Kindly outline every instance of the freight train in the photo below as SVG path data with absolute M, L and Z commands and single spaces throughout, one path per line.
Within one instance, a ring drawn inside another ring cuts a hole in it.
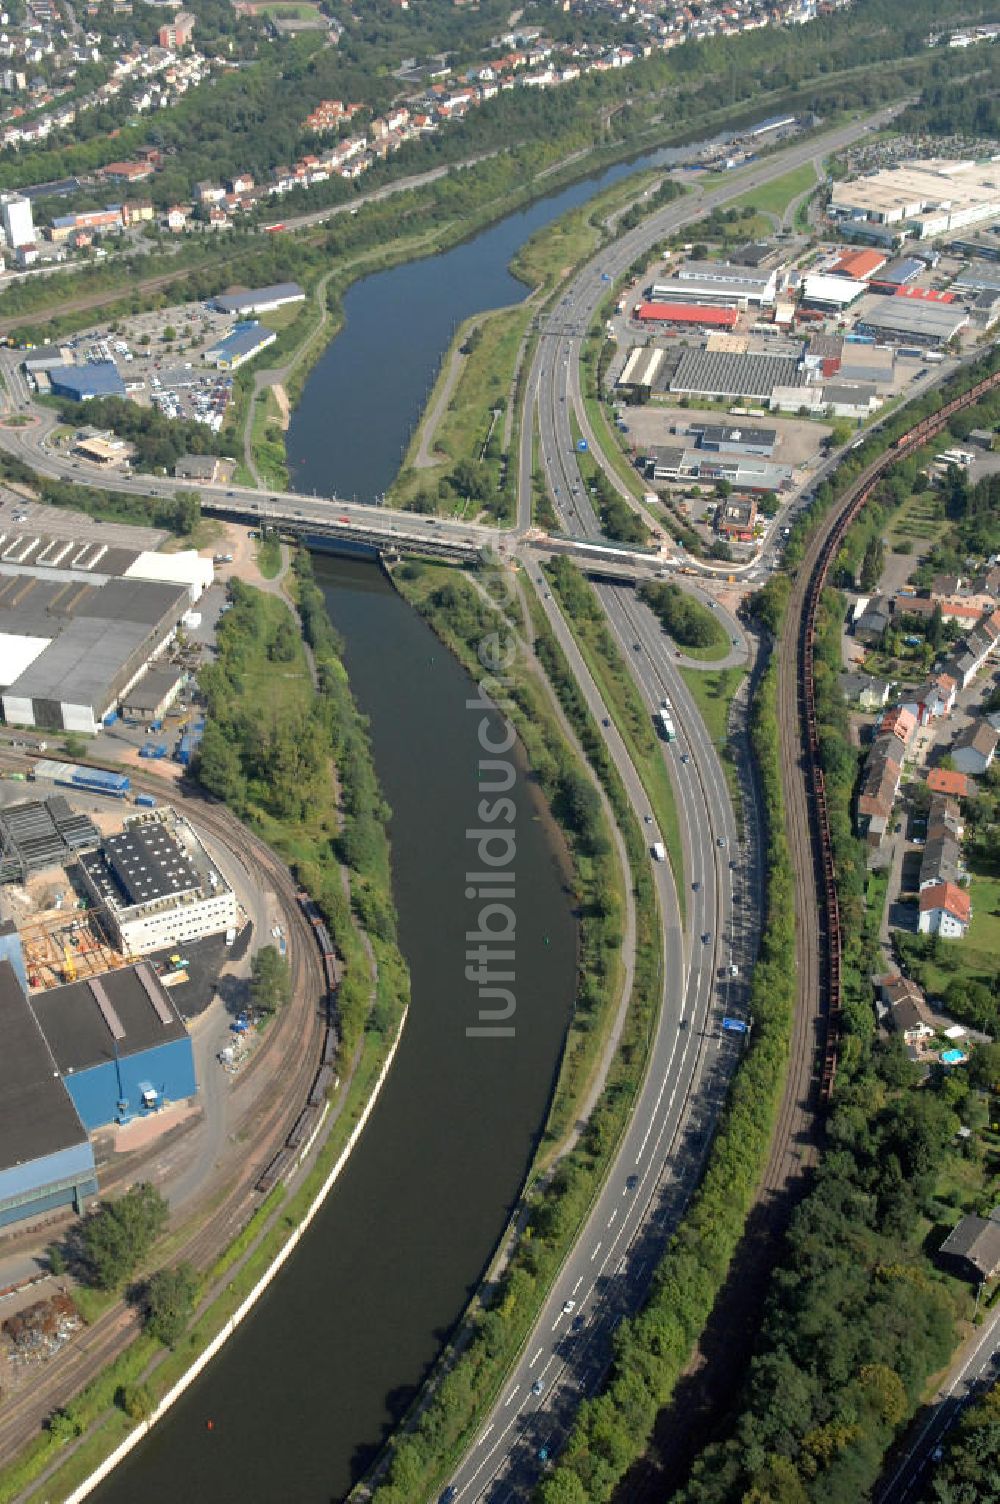
M 1000 370 L 923 419 L 899 437 L 889 449 L 866 467 L 855 483 L 825 539 L 806 590 L 799 643 L 800 682 L 803 688 L 809 781 L 813 823 L 819 839 L 818 884 L 821 895 L 821 944 L 825 973 L 823 981 L 826 1027 L 820 1083 L 821 1100 L 827 1102 L 832 1094 L 838 1063 L 842 993 L 842 935 L 824 776 L 821 764 L 815 700 L 814 651 L 817 613 L 832 561 L 836 558 L 845 535 L 872 494 L 879 480 L 899 459 L 916 450 L 944 428 L 953 414 L 971 405 L 1000 384 Z
M 324 1011 L 323 1044 L 320 1063 L 312 1082 L 305 1106 L 296 1119 L 284 1143 L 266 1167 L 256 1183 L 258 1191 L 267 1193 L 289 1172 L 302 1148 L 321 1120 L 335 1076 L 335 1063 L 339 1042 L 336 1007 L 342 967 L 323 917 L 314 900 L 303 889 L 296 894 L 303 914 L 310 924 L 322 960 L 324 976 Z

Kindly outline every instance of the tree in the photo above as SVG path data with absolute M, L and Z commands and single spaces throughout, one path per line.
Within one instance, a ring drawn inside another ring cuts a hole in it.
M 144 1287 L 141 1298 L 147 1329 L 166 1346 L 174 1346 L 190 1320 L 198 1287 L 197 1279 L 190 1264 L 183 1263 L 172 1269 L 163 1269 L 154 1274 Z
M 195 769 L 199 781 L 212 793 L 238 808 L 245 798 L 246 784 L 237 747 L 228 738 L 222 727 L 214 718 L 210 718 L 207 722 L 198 750 Z
M 860 585 L 862 590 L 871 590 L 876 587 L 881 576 L 884 565 L 884 547 L 881 537 L 874 537 L 869 542 L 863 557 L 860 573 Z
M 132 1187 L 123 1197 L 104 1202 L 84 1220 L 79 1233 L 80 1252 L 89 1280 L 101 1288 L 112 1291 L 124 1283 L 148 1254 L 154 1242 L 164 1229 L 168 1218 L 167 1204 L 157 1189 L 147 1181 Z
M 264 1014 L 271 1014 L 275 1012 L 290 999 L 292 990 L 291 974 L 288 962 L 272 944 L 260 948 L 253 958 L 251 972 L 251 995 L 255 1007 Z

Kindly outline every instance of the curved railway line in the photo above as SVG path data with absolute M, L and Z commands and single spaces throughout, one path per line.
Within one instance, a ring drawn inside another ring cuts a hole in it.
M 310 1131 L 319 1123 L 332 1077 L 337 1041 L 334 995 L 341 971 L 328 934 L 317 911 L 280 858 L 236 820 L 221 804 L 184 795 L 130 769 L 133 785 L 141 791 L 168 796 L 172 806 L 234 854 L 259 885 L 274 888 L 289 939 L 294 1001 L 277 1017 L 267 1039 L 236 1083 L 237 1106 L 242 1091 L 246 1104 L 230 1128 L 230 1138 L 249 1143 L 212 1212 L 175 1250 L 175 1255 L 204 1271 L 217 1259 L 261 1204 L 261 1192 L 270 1189 L 292 1168 Z M 49 1384 L 43 1374 L 31 1389 L 9 1397 L 0 1416 L 0 1456 L 10 1457 L 31 1440 L 49 1413 L 94 1379 L 140 1329 L 136 1311 L 119 1301 L 75 1342 Z M 244 1089 L 271 1062 L 264 1103 L 259 1092 Z M 3 761 L 30 768 L 32 759 L 10 753 Z
M 799 994 L 793 1027 L 790 1069 L 762 1191 L 778 1190 L 815 1156 L 814 1106 L 830 1101 L 836 1079 L 842 994 L 842 935 L 824 777 L 821 765 L 815 697 L 814 654 L 817 615 L 831 565 L 848 531 L 880 480 L 892 466 L 942 430 L 952 416 L 1000 385 L 1000 371 L 987 376 L 903 433 L 891 447 L 864 468 L 811 539 L 790 595 L 782 633 L 778 688 L 778 710 L 782 768 L 789 836 L 795 861 Z

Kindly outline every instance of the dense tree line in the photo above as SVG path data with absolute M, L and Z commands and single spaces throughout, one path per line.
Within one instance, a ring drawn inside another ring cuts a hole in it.
M 817 714 L 837 877 L 843 940 L 843 1014 L 837 1093 L 827 1125 L 827 1146 L 810 1191 L 793 1216 L 748 1377 L 725 1439 L 706 1448 L 683 1495 L 688 1504 L 721 1504 L 749 1499 L 780 1499 L 791 1504 L 849 1504 L 869 1494 L 889 1444 L 915 1407 L 930 1375 L 944 1363 L 954 1343 L 955 1296 L 925 1252 L 923 1219 L 954 1220 L 934 1197 L 939 1177 L 956 1148 L 955 1128 L 982 1122 L 981 1080 L 937 1069 L 924 1089 L 898 1042 L 876 1043 L 870 979 L 880 967 L 877 932 L 864 908 L 865 851 L 852 830 L 851 807 L 858 762 L 839 685 L 843 600 L 831 589 L 822 599 L 815 645 Z M 858 461 L 852 453 L 831 480 L 828 496 L 818 497 L 814 520 L 892 434 L 876 439 Z M 872 531 L 864 516 L 848 535 L 841 561 L 862 558 Z M 771 621 L 779 620 L 787 589 L 774 583 L 758 606 Z M 900 432 L 913 419 L 909 411 L 895 419 Z M 997 1063 L 985 1059 L 982 1070 L 990 1077 Z M 882 492 L 890 507 L 896 491 Z
M 771 667 L 760 684 L 754 710 L 753 737 L 764 794 L 768 831 L 766 921 L 751 986 L 750 1009 L 753 1025 L 748 1052 L 733 1081 L 701 1186 L 658 1270 L 644 1311 L 618 1329 L 611 1378 L 600 1397 L 585 1402 L 554 1472 L 542 1482 L 537 1495 L 543 1504 L 599 1504 L 612 1498 L 621 1479 L 647 1446 L 659 1409 L 668 1401 L 709 1315 L 742 1232 L 768 1149 L 786 1066 L 790 1025 L 795 996 L 795 936 L 793 881 L 784 831 L 784 810 L 779 768 L 775 670 Z
M 1000 1389 L 995 1384 L 981 1400 L 966 1411 L 957 1426 L 947 1433 L 944 1442 L 944 1458 L 927 1474 L 927 1483 L 921 1496 L 925 1504 L 1000 1504 Z
M 155 407 L 144 407 L 126 399 L 111 397 L 76 403 L 65 401 L 60 403 L 60 416 L 65 423 L 74 427 L 89 425 L 113 430 L 119 437 L 134 445 L 136 450 L 134 467 L 149 472 L 160 470 L 172 475 L 176 461 L 186 454 L 235 456 L 237 448 L 232 437 L 214 433 L 208 425 L 189 420 L 169 419 Z
M 132 1187 L 122 1196 L 102 1201 L 96 1209 L 88 1214 L 69 1239 L 70 1258 L 80 1266 L 88 1282 L 102 1289 L 115 1290 L 127 1282 L 149 1253 L 166 1226 L 168 1215 L 167 1203 L 151 1183 L 143 1182 Z
M 652 609 L 669 635 L 682 646 L 696 648 L 724 647 L 726 634 L 713 612 L 674 583 L 657 583 L 644 584 L 640 589 L 640 596 Z

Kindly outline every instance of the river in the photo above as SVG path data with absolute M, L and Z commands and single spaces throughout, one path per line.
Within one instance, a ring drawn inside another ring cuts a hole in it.
M 509 265 L 518 250 L 537 231 L 626 175 L 648 168 L 671 166 L 690 159 L 695 147 L 658 149 L 633 161 L 614 164 L 600 174 L 575 183 L 506 218 L 447 252 L 372 275 L 354 283 L 343 297 L 345 324 L 311 371 L 285 437 L 291 487 L 305 494 L 335 495 L 347 500 L 374 501 L 391 486 L 458 324 L 473 314 L 522 301 L 528 289 L 511 274 Z
M 528 770 L 520 766 L 516 783 L 516 1032 L 512 1039 L 469 1038 L 465 1027 L 476 1022 L 475 988 L 464 980 L 466 933 L 479 907 L 465 898 L 465 872 L 477 863 L 465 831 L 478 823 L 478 715 L 465 707 L 473 686 L 467 675 L 370 561 L 316 556 L 317 578 L 342 638 L 352 687 L 370 722 L 378 774 L 392 810 L 393 875 L 401 944 L 412 974 L 412 1003 L 402 1042 L 379 1103 L 345 1171 L 301 1247 L 213 1364 L 95 1496 L 103 1504 L 176 1504 L 177 1498 L 221 1504 L 325 1504 L 343 1498 L 410 1401 L 473 1290 L 514 1205 L 546 1113 L 575 989 L 576 927 L 555 840 Z M 346 325 L 313 369 L 287 436 L 296 488 L 372 500 L 388 487 L 457 323 L 474 312 L 520 300 L 526 291 L 507 271 L 513 254 L 533 232 L 627 173 L 676 161 L 685 153 L 661 150 L 555 193 L 442 255 L 374 275 L 355 285 L 345 297 Z

